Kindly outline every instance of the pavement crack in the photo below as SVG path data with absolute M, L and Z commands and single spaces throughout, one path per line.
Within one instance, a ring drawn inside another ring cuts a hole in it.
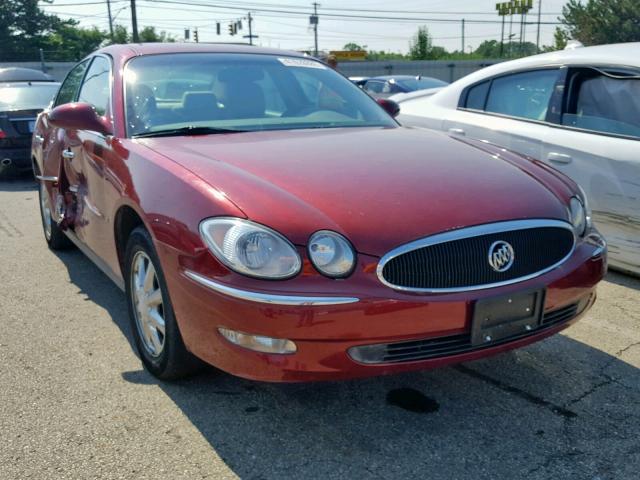
M 594 385 L 588 390 L 566 404 L 565 408 L 569 407 L 579 402 L 595 392 L 599 389 L 612 383 L 615 382 L 615 378 L 606 375 L 606 379 Z
M 640 341 L 633 343 L 616 352 L 615 355 L 616 356 L 618 357 L 622 355 L 623 353 L 636 346 L 640 346 Z
M 528 477 L 534 474 L 543 469 L 549 468 L 554 461 L 565 459 L 572 459 L 570 458 L 584 454 L 580 451 L 567 451 L 559 454 L 556 453 L 548 455 L 542 463 L 535 467 L 529 470 L 526 475 Z
M 462 365 L 459 365 L 453 368 L 462 373 L 486 382 L 506 392 L 517 396 L 537 406 L 543 407 L 549 410 L 553 413 L 557 415 L 568 419 L 577 417 L 578 414 L 562 406 L 555 404 L 521 389 L 508 384 L 477 371 Z

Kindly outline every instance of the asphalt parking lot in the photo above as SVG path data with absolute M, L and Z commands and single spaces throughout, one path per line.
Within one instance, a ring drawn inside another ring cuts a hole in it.
M 121 479 L 275 478 L 584 479 L 638 479 L 640 461 L 640 280 L 611 272 L 601 285 L 598 301 L 586 318 L 560 335 L 518 351 L 456 367 L 420 373 L 338 383 L 287 385 L 253 383 L 208 370 L 186 382 L 160 383 L 144 371 L 132 348 L 123 294 L 78 251 L 50 253 L 42 237 L 35 184 L 27 179 L 0 181 L 0 479 Z

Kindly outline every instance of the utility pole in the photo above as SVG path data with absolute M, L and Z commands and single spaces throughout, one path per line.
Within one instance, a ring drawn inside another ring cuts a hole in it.
M 540 38 L 541 18 L 541 1 L 543 0 L 539 0 L 538 3 L 538 12 L 537 33 L 536 45 L 538 53 L 540 50 L 539 46 L 540 42 Z
M 465 49 L 465 20 L 464 17 L 461 21 L 461 25 L 462 41 L 462 47 L 461 51 L 464 55 Z
M 253 39 L 255 38 L 259 38 L 258 35 L 253 35 L 252 30 L 252 26 L 253 18 L 251 14 L 251 12 L 249 12 L 247 17 L 248 23 L 249 34 L 248 35 L 244 35 L 243 38 L 248 38 L 249 40 L 250 45 L 253 45 Z
M 111 41 L 114 41 L 113 21 L 111 9 L 110 0 L 106 0 L 108 13 L 109 27 L 110 31 L 110 35 Z
M 137 22 L 136 5 L 136 0 L 131 0 L 131 7 L 132 29 L 132 38 L 134 43 L 138 43 L 139 41 L 138 28 Z
M 314 10 L 314 14 L 310 18 L 310 22 L 314 29 L 314 56 L 318 58 L 318 18 L 317 9 L 320 3 L 314 2 L 313 4 Z
M 500 58 L 504 57 L 503 56 L 504 48 L 504 40 L 505 20 L 505 16 L 503 15 L 501 15 L 502 19 L 501 33 L 500 52 Z

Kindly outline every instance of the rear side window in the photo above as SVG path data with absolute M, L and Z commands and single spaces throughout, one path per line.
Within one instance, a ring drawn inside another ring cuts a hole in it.
M 382 93 L 385 83 L 380 81 L 369 81 L 365 83 L 364 90 L 368 92 L 375 93 Z
M 489 88 L 490 82 L 486 81 L 470 88 L 468 91 L 465 104 L 465 108 L 477 110 L 484 110 L 485 104 L 486 99 Z
M 485 111 L 515 117 L 533 120 L 544 121 L 546 117 L 549 101 L 553 93 L 555 84 L 559 74 L 559 70 L 555 69 L 540 70 L 518 73 L 493 79 L 487 96 Z
M 75 66 L 69 73 L 61 86 L 55 101 L 55 106 L 56 106 L 75 101 L 76 96 L 83 78 L 84 74 L 89 62 L 87 60 Z
M 88 103 L 93 106 L 99 115 L 105 115 L 109 103 L 110 77 L 110 63 L 105 57 L 97 56 L 94 59 L 85 77 L 78 97 L 78 101 Z
M 566 110 L 562 116 L 562 124 L 568 126 L 606 134 L 629 136 L 640 138 L 640 77 L 628 75 L 609 75 L 590 69 L 574 72 L 569 83 L 569 92 Z

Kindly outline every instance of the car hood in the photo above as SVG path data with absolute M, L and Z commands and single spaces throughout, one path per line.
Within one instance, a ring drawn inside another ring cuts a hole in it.
M 280 231 L 298 245 L 305 245 L 310 234 L 319 229 L 335 230 L 347 236 L 359 252 L 378 256 L 401 244 L 436 233 L 461 227 L 514 219 L 533 218 L 567 219 L 566 203 L 571 193 L 569 186 L 553 172 L 528 160 L 492 146 L 453 138 L 437 132 L 406 128 L 341 128 L 223 134 L 203 136 L 146 138 L 137 141 L 183 166 L 222 192 L 251 219 Z

